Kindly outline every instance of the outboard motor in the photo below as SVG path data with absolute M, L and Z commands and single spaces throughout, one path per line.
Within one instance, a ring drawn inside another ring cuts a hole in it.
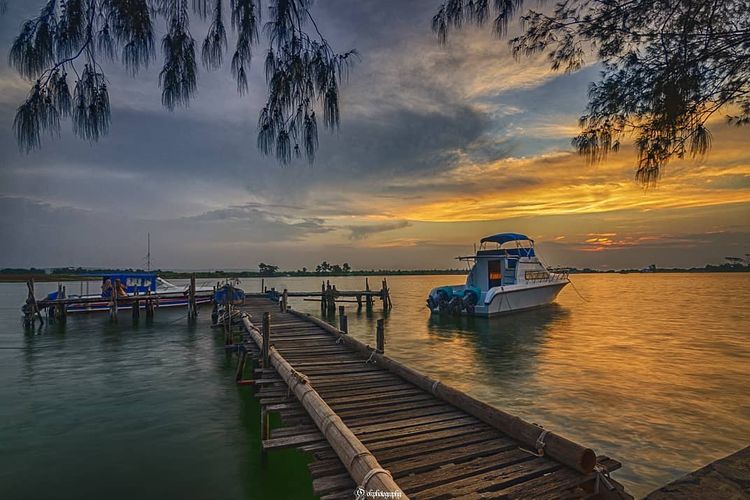
M 430 310 L 433 311 L 435 310 L 438 304 L 437 303 L 430 294 L 427 299 L 427 305 Z
M 446 289 L 442 288 L 437 290 L 437 296 L 438 298 L 437 303 L 439 312 L 450 312 L 450 307 L 451 295 Z
M 463 307 L 469 314 L 473 314 L 477 303 L 479 299 L 479 295 L 477 291 L 472 289 L 468 289 L 464 291 L 463 302 Z
M 463 308 L 463 301 L 460 296 L 456 295 L 450 301 L 448 305 L 450 313 L 457 316 L 460 315 Z

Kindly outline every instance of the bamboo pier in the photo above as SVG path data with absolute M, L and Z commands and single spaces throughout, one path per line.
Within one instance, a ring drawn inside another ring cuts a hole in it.
M 426 376 L 385 355 L 386 339 L 382 320 L 377 324 L 376 347 L 366 345 L 346 333 L 346 316 L 340 312 L 340 329 L 309 315 L 293 310 L 283 299 L 276 303 L 260 297 L 250 297 L 235 311 L 226 350 L 238 353 L 236 378 L 239 384 L 254 386 L 261 405 L 261 431 L 263 452 L 284 448 L 295 448 L 312 455 L 314 461 L 309 465 L 314 493 L 324 499 L 385 497 L 390 498 L 631 498 L 610 475 L 621 464 L 555 433 L 490 406 L 449 385 Z M 272 412 L 280 415 L 282 426 L 271 430 L 269 416 Z

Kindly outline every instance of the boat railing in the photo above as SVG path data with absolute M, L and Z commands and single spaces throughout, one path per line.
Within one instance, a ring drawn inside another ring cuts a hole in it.
M 531 283 L 553 282 L 562 281 L 568 281 L 569 272 L 567 271 L 558 272 L 542 271 L 526 271 L 524 277 L 526 282 Z

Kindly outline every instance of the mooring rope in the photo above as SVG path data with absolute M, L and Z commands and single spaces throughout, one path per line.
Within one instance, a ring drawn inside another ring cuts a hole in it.
M 369 357 L 365 362 L 365 364 L 374 363 L 375 363 L 375 360 L 373 360 L 374 357 L 376 352 L 378 352 L 374 349 L 373 348 Z
M 537 439 L 535 443 L 536 451 L 530 450 L 526 448 L 520 447 L 521 450 L 538 457 L 543 457 L 545 453 L 544 454 L 545 445 L 546 447 L 545 439 L 549 431 L 543 428 Z
M 391 477 L 392 477 L 391 473 L 387 470 L 382 468 L 374 468 L 369 471 L 364 477 L 362 482 L 359 486 L 360 489 L 365 489 L 370 479 L 376 474 L 380 473 L 384 473 Z
M 611 481 L 609 470 L 605 467 L 597 463 L 594 467 L 594 471 L 596 472 L 595 493 L 600 493 L 600 484 L 603 483 L 608 490 L 611 491 L 615 489 Z

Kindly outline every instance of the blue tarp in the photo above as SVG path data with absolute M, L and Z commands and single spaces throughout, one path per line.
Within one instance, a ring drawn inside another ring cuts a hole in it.
M 517 233 L 500 233 L 485 237 L 480 240 L 481 243 L 492 242 L 502 244 L 512 241 L 534 241 L 524 235 Z

